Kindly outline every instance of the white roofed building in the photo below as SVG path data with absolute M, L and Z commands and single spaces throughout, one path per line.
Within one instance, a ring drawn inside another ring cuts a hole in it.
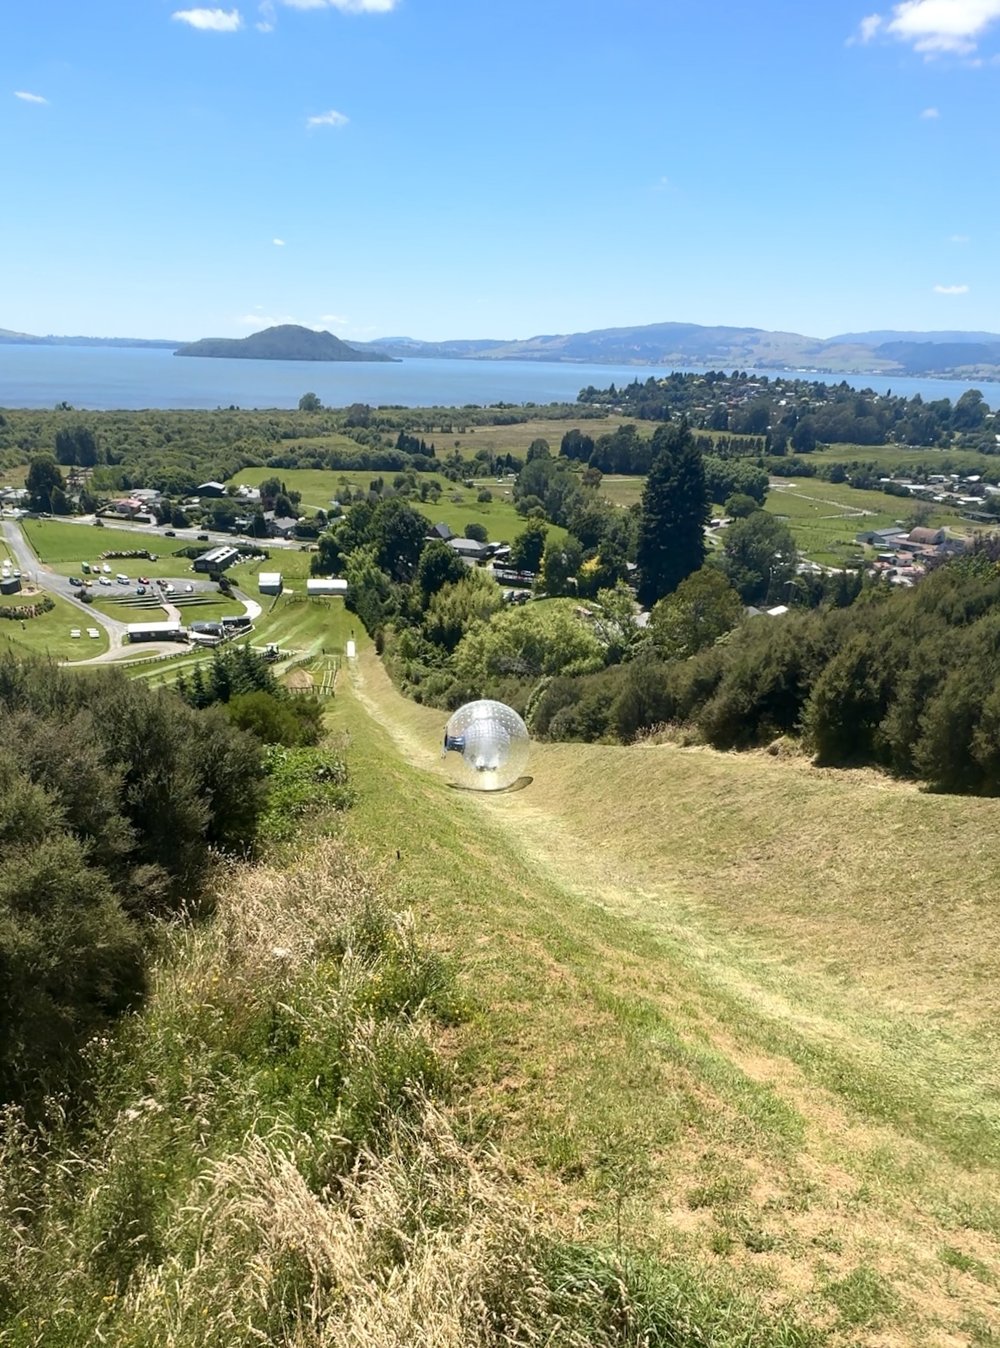
M 307 596 L 317 596 L 346 595 L 348 588 L 347 579 L 330 577 L 328 578 L 311 578 L 307 580 L 306 585 Z

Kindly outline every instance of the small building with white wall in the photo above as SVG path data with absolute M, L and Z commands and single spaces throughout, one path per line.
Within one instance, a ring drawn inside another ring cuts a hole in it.
M 282 572 L 261 572 L 258 576 L 258 584 L 259 594 L 278 595 L 282 593 L 283 585 Z
M 340 578 L 309 578 L 306 583 L 307 596 L 346 596 L 348 588 L 348 583 L 346 579 Z
M 126 635 L 130 643 L 153 641 L 187 641 L 187 631 L 179 622 L 173 621 L 153 622 L 132 623 L 126 625 Z

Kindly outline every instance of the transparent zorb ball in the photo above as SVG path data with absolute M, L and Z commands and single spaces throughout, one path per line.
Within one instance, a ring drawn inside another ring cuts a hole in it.
M 454 753 L 458 760 L 453 764 L 457 784 L 466 788 L 486 791 L 503 789 L 515 783 L 522 774 L 527 763 L 530 742 L 528 732 L 523 720 L 512 708 L 500 702 L 484 699 L 465 704 L 452 715 L 445 729 L 443 754 Z

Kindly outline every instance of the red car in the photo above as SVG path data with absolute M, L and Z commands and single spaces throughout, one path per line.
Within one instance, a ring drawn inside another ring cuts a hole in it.
M 145 585 L 150 585 L 149 577 L 139 576 L 138 579 L 138 584 Z

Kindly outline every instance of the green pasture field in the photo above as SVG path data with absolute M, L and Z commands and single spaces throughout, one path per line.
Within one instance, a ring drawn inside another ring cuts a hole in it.
M 456 534 L 462 535 L 468 523 L 480 523 L 486 528 L 491 541 L 511 541 L 525 528 L 525 521 L 514 509 L 510 482 L 499 483 L 490 477 L 476 481 L 472 489 L 451 482 L 437 474 L 418 474 L 418 482 L 433 481 L 442 489 L 438 503 L 423 502 L 414 497 L 410 503 L 433 524 L 443 522 Z M 233 481 L 256 486 L 267 477 L 278 476 L 288 489 L 302 492 L 302 508 L 328 510 L 331 499 L 339 499 L 346 486 L 353 490 L 366 489 L 371 481 L 381 476 L 389 485 L 395 475 L 387 472 L 299 469 L 281 470 L 253 468 L 244 470 Z M 478 490 L 487 487 L 493 494 L 493 499 L 485 504 L 477 501 Z M 273 565 L 266 565 L 261 569 L 282 569 L 278 563 L 285 553 L 274 548 Z M 560 539 L 566 532 L 557 526 L 549 526 L 554 539 Z
M 511 542 L 525 529 L 527 521 L 517 512 L 513 502 L 510 485 L 487 481 L 470 488 L 448 483 L 437 503 L 413 501 L 414 506 L 433 524 L 444 523 L 456 534 L 463 535 L 468 523 L 478 523 L 486 527 L 491 542 Z M 549 523 L 549 535 L 555 542 L 565 537 L 565 529 Z M 486 503 L 477 502 L 477 493 L 484 484 L 493 494 L 493 499 Z
M 604 475 L 601 480 L 600 489 L 602 495 L 614 504 L 627 508 L 640 502 L 645 484 L 646 478 L 640 475 Z
M 174 556 L 174 550 L 183 544 L 153 532 L 147 534 L 105 527 L 71 524 L 56 520 L 22 520 L 21 524 L 28 540 L 41 561 L 62 575 L 81 575 L 80 562 L 99 563 L 100 554 L 108 550 L 146 549 L 159 556 L 156 562 L 141 558 L 121 559 L 108 559 L 112 575 L 120 572 L 134 579 L 141 575 L 165 577 L 183 577 L 192 572 L 191 559 Z
M 446 715 L 400 698 L 365 641 L 360 660 L 342 671 L 328 717 L 332 735 L 346 746 L 359 799 L 343 827 L 459 975 L 469 1008 L 449 1047 L 477 1084 L 477 1104 L 526 1196 L 557 1228 L 591 1240 L 636 1245 L 733 1291 L 806 1318 L 830 1348 L 995 1343 L 1000 1322 L 1000 1112 L 993 1047 L 1000 1016 L 1000 918 L 994 899 L 998 855 L 994 801 L 931 795 L 871 772 L 819 771 L 803 759 L 647 746 L 534 745 L 523 789 L 489 796 L 453 790 L 438 746 Z M 802 1344 L 761 1334 L 739 1342 Z
M 984 475 L 1000 474 L 1000 458 L 981 454 L 973 450 L 905 447 L 897 445 L 867 446 L 838 444 L 823 447 L 801 457 L 818 465 L 838 462 L 848 464 L 855 462 L 866 464 L 873 463 L 887 475 L 902 470 L 926 469 L 929 473 L 960 472 Z
M 289 491 L 299 491 L 302 497 L 301 508 L 310 511 L 321 510 L 328 511 L 332 500 L 339 500 L 346 484 L 353 488 L 366 487 L 371 480 L 380 476 L 390 481 L 395 474 L 375 471 L 350 472 L 334 469 L 279 469 L 267 467 L 251 467 L 243 470 L 232 479 L 234 484 L 256 487 L 269 478 L 278 478 Z M 361 449 L 353 440 L 345 442 L 356 453 Z
M 89 659 L 109 649 L 107 633 L 97 618 L 88 619 L 86 614 L 59 595 L 50 595 L 56 607 L 39 617 L 25 620 L 23 630 L 19 619 L 0 619 L 0 651 L 7 651 L 19 655 L 47 655 L 58 661 Z M 19 599 L 26 604 L 34 601 L 37 596 L 5 596 L 5 603 L 15 602 Z M 88 627 L 96 627 L 100 633 L 97 639 L 90 639 L 85 632 Z M 76 639 L 70 637 L 70 629 L 79 629 L 83 635 Z
M 833 484 L 814 478 L 776 479 L 772 481 L 765 508 L 771 513 L 786 520 L 802 555 L 824 565 L 842 566 L 862 559 L 865 550 L 854 541 L 856 534 L 867 530 L 889 527 L 911 515 L 920 503 L 916 499 L 888 496 L 881 492 L 857 490 L 846 484 Z M 602 479 L 601 490 L 607 499 L 625 508 L 641 500 L 645 477 L 608 475 Z M 945 527 L 959 534 L 966 534 L 970 528 L 953 507 L 932 505 L 929 522 L 935 527 Z
M 239 562 L 227 570 L 226 575 L 233 584 L 249 597 L 265 605 L 270 602 L 270 596 L 261 596 L 258 591 L 258 576 L 260 572 L 278 572 L 282 575 L 284 583 L 292 582 L 293 589 L 296 581 L 301 582 L 304 590 L 304 581 L 309 577 L 314 545 L 304 547 L 270 548 L 270 558 L 254 558 Z
M 464 432 L 424 434 L 426 440 L 434 439 L 438 456 L 444 458 L 457 447 L 464 457 L 471 457 L 484 449 L 496 455 L 510 453 L 523 458 L 534 439 L 545 439 L 554 455 L 558 454 L 562 438 L 569 430 L 577 428 L 595 440 L 601 436 L 612 433 L 621 426 L 633 422 L 638 425 L 644 438 L 651 436 L 660 422 L 638 422 L 636 418 L 623 415 L 592 419 L 571 415 L 564 419 L 539 418 L 517 425 L 468 427 Z M 460 425 L 460 412 L 456 412 L 455 424 Z
M 811 560 L 828 565 L 841 566 L 864 557 L 864 548 L 855 542 L 855 535 L 866 530 L 890 527 L 910 516 L 919 503 L 915 499 L 890 497 L 880 492 L 856 490 L 845 484 L 832 484 L 814 479 L 773 479 L 765 506 L 766 511 L 788 522 L 800 553 Z M 954 508 L 932 507 L 929 524 L 964 534 L 968 528 Z

